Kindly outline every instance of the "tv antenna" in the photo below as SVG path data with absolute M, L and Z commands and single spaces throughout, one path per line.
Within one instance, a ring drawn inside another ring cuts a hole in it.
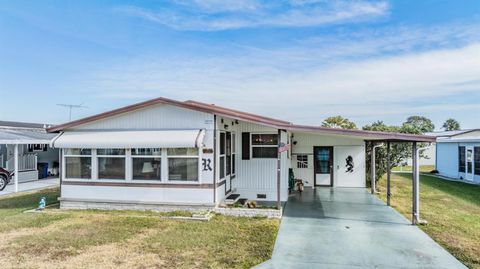
M 75 108 L 88 108 L 85 106 L 83 106 L 83 103 L 81 103 L 77 105 L 75 104 L 56 104 L 59 106 L 65 107 L 69 108 L 69 121 L 73 120 L 72 119 L 72 109 Z

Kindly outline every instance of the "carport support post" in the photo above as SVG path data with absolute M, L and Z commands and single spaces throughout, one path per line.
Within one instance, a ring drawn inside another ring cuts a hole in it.
M 390 206 L 391 192 L 391 165 L 390 146 L 390 141 L 387 141 L 387 205 Z
M 15 192 L 18 192 L 19 171 L 19 157 L 18 159 L 19 152 L 18 148 L 19 146 L 20 145 L 16 144 L 14 146 L 14 186 Z
M 417 219 L 418 221 L 418 205 L 419 201 L 418 184 L 418 175 L 417 171 L 418 167 L 417 162 L 418 162 L 417 149 L 417 143 L 413 141 L 412 150 L 412 224 L 414 225 L 418 224 Z
M 282 132 L 279 128 L 278 132 L 278 136 L 277 155 L 277 206 L 276 204 L 277 209 L 280 209 L 281 207 L 281 189 L 280 191 L 281 185 L 281 153 L 279 152 L 281 144 L 281 136 Z
M 375 145 L 373 141 L 371 143 L 371 194 L 375 194 L 376 188 L 376 184 L 375 179 L 376 175 L 375 166 Z

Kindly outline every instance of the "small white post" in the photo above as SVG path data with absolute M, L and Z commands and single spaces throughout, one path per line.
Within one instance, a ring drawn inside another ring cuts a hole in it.
M 18 188 L 19 172 L 19 161 L 18 154 L 19 156 L 18 144 L 15 144 L 14 149 L 14 182 L 15 192 L 18 192 Z

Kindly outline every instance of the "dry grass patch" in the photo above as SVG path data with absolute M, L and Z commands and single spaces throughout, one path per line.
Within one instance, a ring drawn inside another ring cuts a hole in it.
M 420 207 L 421 217 L 428 221 L 428 225 L 419 227 L 470 268 L 480 268 L 480 186 L 472 185 L 460 182 L 454 182 L 440 179 L 427 175 L 421 175 L 420 180 L 421 198 Z M 411 174 L 392 174 L 392 206 L 408 218 L 411 219 Z M 379 182 L 379 188 L 381 199 L 386 200 L 386 180 L 384 179 Z
M 47 195 L 47 201 L 55 202 L 58 190 L 40 192 L 0 199 L 0 220 L 5 221 L 0 224 L 0 229 L 3 233 L 0 239 L 0 268 L 249 268 L 270 258 L 279 224 L 278 220 L 262 218 L 241 218 L 216 216 L 209 222 L 180 221 L 162 218 L 165 214 L 150 212 L 126 211 L 71 211 L 51 210 L 41 214 L 23 213 L 24 210 L 35 208 L 40 197 Z M 187 213 L 177 212 L 178 215 L 188 215 Z

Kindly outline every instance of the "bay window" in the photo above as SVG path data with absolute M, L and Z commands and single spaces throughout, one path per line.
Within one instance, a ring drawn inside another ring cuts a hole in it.
M 162 153 L 160 148 L 136 148 L 131 150 L 132 160 L 132 180 L 161 180 L 161 157 Z
M 198 148 L 167 148 L 168 168 L 168 181 L 198 181 L 199 175 L 199 165 Z
M 98 175 L 98 179 L 125 179 L 125 149 L 97 149 L 97 159 Z
M 91 149 L 64 149 L 65 169 L 65 177 L 71 179 L 92 179 L 92 166 L 91 159 L 92 153 Z
M 134 148 L 132 149 L 64 149 L 64 155 L 63 159 L 65 169 L 64 173 L 65 179 L 83 179 L 106 180 L 147 181 L 161 181 L 166 183 L 170 181 L 198 182 L 200 174 L 200 154 L 198 148 Z

